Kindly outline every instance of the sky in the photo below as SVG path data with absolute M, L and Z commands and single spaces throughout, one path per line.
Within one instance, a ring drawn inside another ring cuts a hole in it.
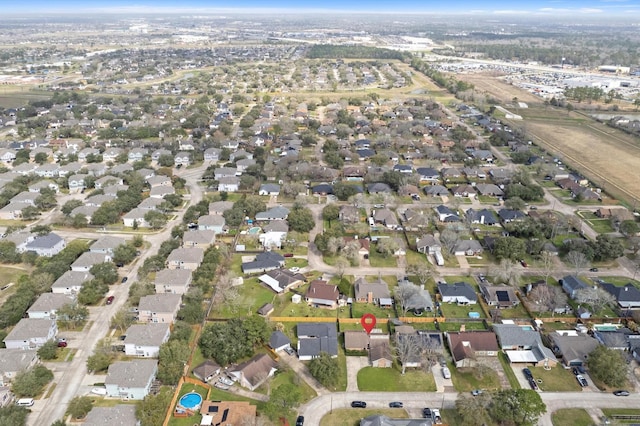
M 344 11 L 391 12 L 404 13 L 408 12 L 437 13 L 455 12 L 460 13 L 486 13 L 498 15 L 517 15 L 538 14 L 556 15 L 560 14 L 573 15 L 621 15 L 640 14 L 640 0 L 474 0 L 396 0 L 392 1 L 370 0 L 301 0 L 130 0 L 44 0 L 12 1 L 3 0 L 3 13 L 16 13 L 119 12 L 142 13 L 186 12 L 203 13 L 207 12 L 258 11 Z

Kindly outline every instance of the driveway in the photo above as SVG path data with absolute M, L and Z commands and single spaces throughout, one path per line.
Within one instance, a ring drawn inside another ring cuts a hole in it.
M 369 366 L 369 362 L 367 357 L 346 356 L 347 366 L 347 392 L 355 391 L 354 392 L 359 390 L 357 382 L 357 377 L 358 373 L 361 369 Z

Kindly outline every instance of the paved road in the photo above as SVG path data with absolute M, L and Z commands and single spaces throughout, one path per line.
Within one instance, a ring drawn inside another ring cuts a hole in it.
M 89 330 L 81 334 L 81 342 L 70 342 L 70 346 L 78 349 L 73 359 L 68 363 L 58 363 L 55 378 L 56 387 L 50 398 L 36 401 L 28 420 L 28 425 L 47 425 L 58 419 L 63 418 L 70 400 L 79 395 L 86 394 L 91 388 L 83 385 L 87 380 L 86 362 L 97 342 L 108 334 L 110 330 L 110 320 L 115 314 L 126 302 L 130 285 L 137 277 L 139 267 L 143 264 L 145 259 L 157 253 L 160 244 L 170 237 L 171 229 L 180 223 L 187 208 L 180 210 L 161 232 L 144 235 L 145 241 L 150 243 L 148 249 L 142 251 L 141 255 L 133 265 L 123 269 L 129 279 L 126 284 L 113 284 L 110 289 L 110 294 L 115 296 L 113 305 L 92 308 L 89 322 L 90 326 Z M 207 166 L 203 165 L 196 168 L 181 170 L 178 175 L 186 180 L 190 193 L 187 198 L 190 204 L 195 204 L 203 198 L 203 191 L 199 184 L 199 178 Z M 56 232 L 65 237 L 78 238 L 98 238 L 100 234 L 88 232 L 81 232 L 60 230 Z M 131 237 L 131 234 L 117 234 L 113 234 Z

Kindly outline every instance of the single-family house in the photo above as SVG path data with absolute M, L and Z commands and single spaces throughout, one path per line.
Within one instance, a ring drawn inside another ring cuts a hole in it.
M 282 220 L 275 220 L 270 222 L 262 228 L 264 232 L 258 236 L 259 240 L 263 247 L 268 249 L 273 248 L 281 248 L 282 244 L 286 238 L 289 229 L 287 221 Z
M 444 354 L 444 346 L 442 333 L 431 331 L 420 331 L 416 332 L 412 326 L 400 326 L 396 328 L 396 342 L 402 344 L 407 341 L 421 349 L 421 351 L 418 351 L 410 355 L 405 361 L 404 367 L 411 368 L 418 368 L 422 366 L 424 359 L 421 352 L 427 352 L 433 354 Z
M 246 361 L 229 369 L 229 374 L 237 379 L 238 383 L 242 386 L 252 391 L 256 389 L 277 371 L 277 364 L 268 354 L 259 354 Z
M 368 282 L 364 277 L 360 277 L 354 282 L 355 296 L 355 301 L 358 303 L 367 303 L 389 308 L 394 304 L 387 283 L 379 279 L 379 280 L 372 282 Z
M 453 284 L 441 283 L 443 282 L 437 284 L 438 291 L 441 295 L 442 303 L 454 303 L 462 305 L 476 304 L 478 300 L 477 295 L 471 285 L 465 282 L 458 282 Z
M 175 320 L 180 307 L 182 298 L 181 294 L 161 293 L 141 297 L 138 308 L 138 321 L 144 323 L 148 322 L 153 323 L 160 323 L 171 324 Z
M 460 218 L 457 212 L 444 205 L 440 205 L 434 208 L 440 222 L 459 222 Z
M 36 200 L 40 197 L 40 193 L 34 193 L 27 191 L 23 191 L 16 195 L 10 199 L 10 203 L 23 204 L 23 207 L 30 206 L 36 206 Z
M 67 271 L 52 284 L 52 292 L 54 293 L 70 295 L 78 293 L 85 282 L 92 280 L 95 277 L 87 271 L 75 271 Z
M 226 222 L 224 217 L 221 215 L 214 215 L 210 214 L 202 216 L 198 219 L 198 230 L 205 231 L 212 231 L 217 234 L 222 234 L 224 231 L 224 227 Z
M 622 287 L 616 286 L 610 283 L 602 283 L 600 286 L 614 297 L 620 308 L 627 309 L 635 309 L 640 308 L 640 290 L 631 283 L 628 283 Z
M 446 196 L 450 195 L 449 189 L 442 185 L 435 184 L 433 185 L 429 185 L 424 187 L 423 190 L 425 193 L 427 195 L 435 197 L 440 196 Z
M 97 195 L 93 195 L 86 198 L 84 202 L 84 206 L 93 207 L 101 207 L 103 204 L 114 201 L 118 198 L 116 195 L 99 194 Z
M 466 239 L 464 240 L 459 240 L 455 245 L 453 251 L 454 255 L 459 256 L 476 256 L 480 255 L 483 251 L 482 244 L 481 246 L 480 242 L 474 239 Z
M 271 196 L 275 196 L 279 195 L 280 191 L 280 185 L 276 184 L 262 184 L 259 189 L 258 194 L 261 195 Z
M 103 407 L 93 407 L 82 422 L 83 426 L 93 426 L 114 425 L 123 425 L 140 426 L 140 422 L 136 416 L 136 409 L 135 405 L 130 405 L 120 404 L 115 406 Z
M 553 342 L 553 348 L 556 355 L 562 362 L 565 367 L 581 366 L 585 365 L 589 354 L 600 344 L 597 340 L 589 335 L 578 333 L 573 330 L 567 331 L 560 330 L 550 334 L 551 341 Z
M 387 208 L 383 208 L 374 210 L 372 216 L 375 223 L 379 223 L 390 229 L 396 229 L 399 225 L 398 219 L 393 211 Z
M 319 356 L 323 352 L 327 353 L 333 358 L 337 357 L 338 353 L 338 336 L 336 322 L 332 323 L 299 323 L 296 327 L 298 339 L 297 352 L 300 360 L 310 360 Z
M 367 185 L 367 191 L 371 194 L 392 193 L 393 191 L 389 185 L 383 182 L 375 182 L 377 183 L 372 183 Z
M 127 356 L 131 356 L 147 358 L 156 358 L 159 356 L 160 346 L 169 340 L 170 332 L 170 327 L 168 323 L 149 323 L 147 324 L 133 324 L 125 331 L 124 347 L 124 351 Z
M 420 238 L 416 238 L 416 250 L 420 253 L 433 255 L 437 252 L 441 252 L 442 245 L 437 241 L 434 235 L 428 234 Z
M 170 150 L 161 148 L 161 149 L 154 150 L 151 154 L 151 160 L 157 163 L 161 156 L 171 156 L 172 152 Z
M 255 216 L 256 221 L 267 221 L 282 220 L 286 220 L 290 211 L 288 208 L 281 206 L 276 206 L 263 212 L 258 212 Z
M 607 347 L 607 348 L 622 351 L 626 351 L 630 349 L 630 336 L 639 336 L 627 327 L 621 327 L 611 331 L 595 330 L 593 333 L 593 337 L 601 344 Z
M 76 174 L 68 177 L 68 185 L 70 193 L 80 192 L 82 190 L 86 188 L 85 180 L 89 176 L 86 174 Z
M 153 188 L 159 186 L 172 186 L 172 180 L 168 176 L 160 175 L 155 175 L 147 179 L 147 182 L 151 188 Z
M 139 207 L 137 207 L 126 213 L 123 217 L 123 225 L 126 227 L 150 228 L 150 224 L 145 220 L 145 216 L 149 211 L 148 209 L 144 209 Z
M 349 237 L 342 237 L 344 242 L 345 246 L 353 242 L 359 246 L 358 253 L 360 259 L 367 259 L 370 253 L 370 240 L 361 238 Z
M 55 319 L 46 319 L 22 318 L 8 334 L 3 340 L 7 349 L 36 349 L 40 347 L 50 340 L 54 339 L 58 331 L 57 325 Z
M 372 339 L 370 344 L 369 355 L 369 361 L 372 367 L 381 368 L 388 368 L 392 367 L 394 358 L 392 351 L 390 346 L 388 337 L 385 339 Z
M 162 269 L 156 273 L 154 284 L 156 293 L 160 294 L 163 293 L 169 293 L 181 295 L 186 293 L 192 281 L 192 271 L 185 269 Z
M 305 295 L 305 299 L 308 304 L 314 307 L 322 307 L 332 309 L 336 309 L 339 297 L 339 292 L 337 286 L 329 284 L 327 281 L 319 280 L 313 280 L 310 284 Z
M 137 207 L 133 210 L 139 209 L 137 210 L 142 211 L 157 210 L 158 206 L 159 206 L 165 201 L 163 200 L 164 199 L 147 197 L 139 203 Z
M 24 250 L 26 252 L 33 252 L 40 256 L 51 257 L 59 253 L 66 247 L 66 243 L 64 239 L 58 235 L 52 232 L 48 233 L 48 234 L 36 237 L 25 245 Z
M 402 303 L 402 308 L 412 312 L 417 316 L 421 316 L 425 312 L 432 312 L 434 305 L 431 296 L 428 290 L 424 288 L 424 285 L 418 286 L 407 280 L 399 280 L 398 285 L 409 286 L 414 290 L 407 293 L 410 295 L 406 298 L 402 298 L 401 305 Z
M 446 333 L 447 341 L 456 367 L 473 367 L 483 363 L 482 357 L 498 357 L 499 348 L 495 332 L 489 331 L 474 331 L 472 332 L 450 332 Z
M 461 184 L 463 185 L 457 185 L 451 188 L 451 191 L 455 198 L 456 197 L 464 197 L 473 198 L 475 197 L 477 193 L 475 187 L 471 185 L 465 184 Z
M 511 363 L 538 365 L 542 365 L 552 367 L 557 364 L 557 359 L 553 351 L 544 345 L 539 332 L 530 328 L 526 328 L 516 324 L 493 324 L 493 330 L 497 337 L 502 350 L 507 356 Z
M 283 267 L 284 265 L 284 257 L 278 253 L 272 252 L 263 252 L 256 255 L 253 261 L 243 262 L 241 267 L 244 274 L 251 274 L 255 273 L 266 272 Z
M 508 223 L 516 221 L 522 221 L 526 216 L 524 213 L 518 210 L 505 209 L 501 209 L 498 213 L 500 220 L 504 223 Z
M 303 284 L 306 280 L 305 275 L 298 273 L 294 273 L 286 269 L 274 269 L 260 276 L 258 280 L 270 288 L 277 293 L 282 293 L 292 288 L 295 288 Z
M 209 204 L 209 215 L 223 215 L 225 211 L 230 210 L 233 208 L 233 204 L 235 204 L 231 201 L 216 201 L 218 202 L 213 202 Z
M 520 302 L 513 288 L 506 285 L 498 285 L 480 284 L 480 291 L 484 299 L 489 306 L 500 308 L 510 308 L 518 305 Z
M 40 193 L 42 189 L 48 189 L 53 190 L 56 194 L 59 193 L 59 185 L 55 182 L 51 180 L 42 180 L 31 184 L 28 188 L 29 192 Z
M 291 342 L 289 338 L 280 330 L 272 331 L 269 341 L 269 347 L 275 352 L 279 352 L 291 347 Z
M 330 184 L 326 183 L 322 183 L 317 185 L 316 185 L 311 188 L 312 192 L 313 195 L 317 195 L 324 196 L 333 194 L 333 186 Z
M 104 382 L 107 394 L 107 396 L 114 398 L 137 400 L 142 400 L 149 394 L 153 382 L 156 376 L 158 365 L 157 360 L 137 359 L 127 361 L 117 361 L 110 365 Z
M 214 244 L 215 240 L 216 232 L 212 230 L 201 230 L 192 230 L 186 231 L 183 235 L 183 247 L 196 247 L 205 250 L 209 247 Z
M 102 163 L 92 163 L 85 166 L 86 169 L 88 174 L 93 176 L 96 177 L 100 177 L 105 175 L 108 170 L 108 166 L 106 164 Z
M 206 360 L 200 364 L 193 369 L 193 375 L 197 378 L 206 383 L 210 381 L 221 372 L 221 367 L 216 363 L 212 360 Z
M 502 197 L 504 193 L 502 189 L 498 186 L 494 184 L 486 184 L 480 183 L 476 185 L 476 189 L 480 195 L 493 196 L 498 197 Z
M 89 251 L 81 254 L 71 265 L 71 271 L 86 272 L 90 271 L 91 267 L 95 265 L 111 261 L 111 257 L 109 254 L 101 253 L 95 253 Z
M 60 165 L 57 163 L 45 163 L 40 166 L 35 170 L 35 174 L 40 177 L 47 178 L 58 178 L 59 174 Z
M 488 209 L 475 210 L 471 208 L 466 211 L 466 218 L 468 223 L 476 224 L 489 225 L 498 225 L 499 223 L 493 211 Z
M 571 299 L 575 299 L 576 293 L 580 290 L 585 289 L 589 287 L 586 283 L 576 276 L 572 275 L 567 275 L 561 279 L 561 284 L 564 291 L 568 294 Z
M 34 366 L 37 364 L 38 360 L 37 350 L 33 349 L 25 349 L 20 348 L 16 349 L 0 349 L 0 386 L 8 386 L 18 373 L 30 370 Z M 5 406 L 1 402 L 0 406 Z
M 238 176 L 238 172 L 236 168 L 228 167 L 222 167 L 220 168 L 216 168 L 214 171 L 214 176 L 215 180 L 219 180 L 223 178 L 227 178 L 234 177 Z
M 121 148 L 113 147 L 112 147 L 107 149 L 102 153 L 103 161 L 106 162 L 116 162 L 117 157 L 124 152 Z
M 103 235 L 90 246 L 89 251 L 95 253 L 100 253 L 104 254 L 113 255 L 114 250 L 121 245 L 126 244 L 126 240 L 124 238 L 115 236 L 107 235 Z
M 194 271 L 199 267 L 203 260 L 204 256 L 204 249 L 197 247 L 180 247 L 182 248 L 177 248 L 172 251 L 167 258 L 167 269 L 186 269 Z
M 420 167 L 416 169 L 416 173 L 420 176 L 420 181 L 425 182 L 437 183 L 440 179 L 440 173 L 433 168 L 427 167 Z
M 55 319 L 57 310 L 66 305 L 74 304 L 75 300 L 73 296 L 59 293 L 42 293 L 30 307 L 27 311 L 28 317 L 34 319 Z
M 339 220 L 346 224 L 351 224 L 360 222 L 360 213 L 357 207 L 350 205 L 341 205 L 339 212 Z
M 204 161 L 213 163 L 217 163 L 219 161 L 221 152 L 222 150 L 219 148 L 209 148 L 205 150 L 204 155 Z
M 155 186 L 150 188 L 149 195 L 150 198 L 155 198 L 164 199 L 165 196 L 175 194 L 175 189 L 173 186 L 167 185 L 161 185 L 159 186 Z
M 232 177 L 223 177 L 218 180 L 218 192 L 238 192 L 240 183 L 240 178 L 234 176 Z
M 190 165 L 191 163 L 191 154 L 188 152 L 179 152 L 175 155 L 174 160 L 175 167 L 176 166 L 182 166 L 186 167 Z

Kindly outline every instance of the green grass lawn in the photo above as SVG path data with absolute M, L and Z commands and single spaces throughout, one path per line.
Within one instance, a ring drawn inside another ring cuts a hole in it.
M 495 390 L 500 389 L 500 383 L 499 378 L 496 372 L 488 367 L 484 368 L 456 368 L 450 365 L 450 369 L 452 373 L 452 381 L 456 390 L 460 392 L 470 392 L 471 390 L 478 389 Z
M 520 385 L 518 380 L 513 370 L 505 353 L 499 351 L 498 357 L 508 381 L 512 389 L 520 389 Z
M 480 314 L 480 318 L 486 318 L 485 314 L 479 305 L 459 305 L 452 303 L 442 303 L 440 306 L 443 314 L 445 318 L 469 318 L 469 312 L 476 312 Z
M 563 368 L 561 365 L 557 365 L 549 370 L 546 370 L 541 367 L 529 368 L 537 382 L 539 379 L 543 381 L 538 383 L 541 390 L 554 392 L 577 392 L 581 390 L 581 388 L 571 371 Z
M 410 418 L 404 409 L 357 409 L 345 408 L 347 409 L 338 409 L 332 410 L 321 419 L 320 426 L 360 426 L 360 419 L 373 415 L 380 414 L 385 415 L 391 418 Z
M 202 420 L 202 415 L 198 413 L 194 415 L 189 417 L 174 417 L 172 416 L 169 422 L 169 426 L 190 426 L 194 424 L 200 424 L 201 418 Z M 177 401 L 184 395 L 190 392 L 194 392 L 199 393 L 205 400 L 207 393 L 206 388 L 199 386 L 194 385 L 190 383 L 185 383 L 180 390 L 179 395 Z
M 377 252 L 376 250 L 370 250 L 369 258 L 370 266 L 375 267 L 397 267 L 397 261 L 396 257 L 392 256 L 387 256 Z
M 352 306 L 352 318 L 359 318 L 366 313 L 370 313 L 376 316 L 376 318 L 395 318 L 395 313 L 393 309 L 388 309 L 382 308 L 374 304 L 362 303 L 354 303 Z
M 244 315 L 250 312 L 256 312 L 260 307 L 266 303 L 272 303 L 276 304 L 276 300 L 285 296 L 278 296 L 270 289 L 259 283 L 256 277 L 246 279 L 242 285 L 236 287 L 240 293 L 236 303 L 232 305 L 228 303 L 223 304 L 212 310 L 212 317 L 235 318 L 240 314 Z
M 522 304 L 520 304 L 514 307 L 506 309 L 501 309 L 500 311 L 501 317 L 506 319 L 513 318 L 529 318 L 529 315 Z
M 614 284 L 616 286 L 621 287 L 627 284 L 627 283 L 631 283 L 637 287 L 640 288 L 640 283 L 639 281 L 630 279 L 626 277 L 602 277 L 602 280 L 608 283 Z
M 590 426 L 594 424 L 592 419 L 586 410 L 582 409 L 575 408 L 573 409 L 561 409 L 556 411 L 552 413 L 552 422 L 554 426 L 563 426 L 567 425 L 578 426 Z
M 406 264 L 409 265 L 414 265 L 412 264 L 421 265 L 429 265 L 429 263 L 425 255 L 414 251 L 412 250 L 408 250 L 407 249 L 405 258 L 406 260 Z
M 460 331 L 464 324 L 465 331 L 485 331 L 486 328 L 483 322 L 439 322 L 439 330 L 443 332 L 455 332 Z M 424 325 L 430 325 L 431 327 L 426 329 L 435 330 L 435 326 L 431 323 L 427 323 Z M 415 324 L 414 327 L 418 328 L 417 325 L 419 324 Z
M 307 259 L 297 258 L 287 258 L 285 261 L 285 268 L 290 268 L 294 267 L 303 268 L 309 265 Z
M 401 367 L 394 363 L 393 368 L 384 368 L 366 367 L 360 370 L 357 377 L 359 391 L 413 392 L 432 392 L 436 390 L 435 381 L 431 372 L 427 373 L 421 370 L 408 369 L 404 375 L 401 374 Z
M 587 222 L 591 228 L 595 231 L 599 233 L 607 233 L 614 232 L 614 230 L 609 219 L 590 219 L 592 220 L 587 220 Z
M 449 284 L 453 284 L 459 282 L 465 282 L 470 284 L 474 289 L 478 290 L 478 285 L 475 280 L 474 277 L 470 276 L 462 275 L 464 276 L 449 276 L 445 277 L 446 283 Z
M 259 387 L 256 391 L 266 395 L 269 387 L 270 387 L 271 392 L 280 386 L 288 383 L 293 384 L 300 390 L 302 395 L 301 399 L 301 403 L 305 403 L 317 396 L 316 392 L 293 371 L 290 369 L 284 372 L 276 372 L 275 376 L 270 381 L 269 386 L 263 385 Z

